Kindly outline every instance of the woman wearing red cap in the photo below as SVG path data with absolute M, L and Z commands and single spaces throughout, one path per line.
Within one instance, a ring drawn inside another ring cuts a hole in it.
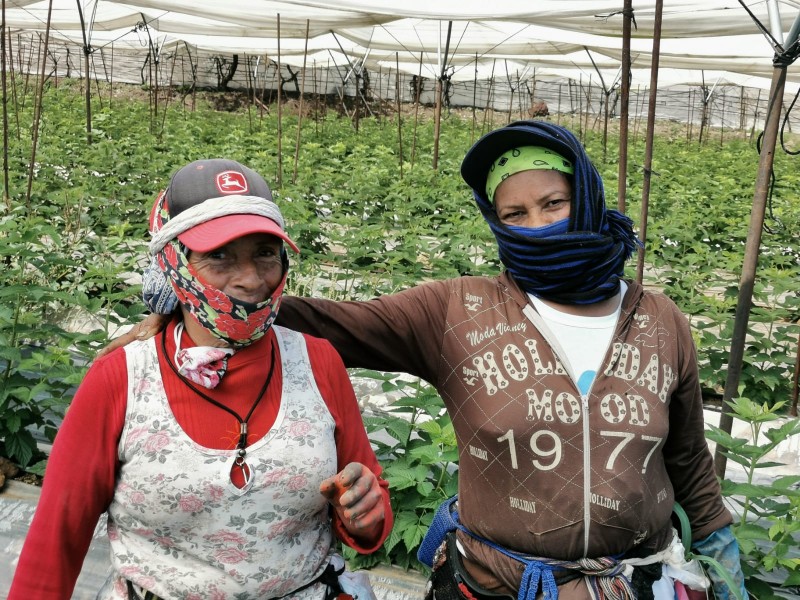
M 354 393 L 341 360 L 328 342 L 273 325 L 280 305 L 288 267 L 285 246 L 298 250 L 285 232 L 282 216 L 263 177 L 234 161 L 215 159 L 194 162 L 177 171 L 151 212 L 151 256 L 180 303 L 167 327 L 153 338 L 132 344 L 95 361 L 79 388 L 55 440 L 37 510 L 19 560 L 9 598 L 24 600 L 70 598 L 99 517 L 106 511 L 112 570 L 97 598 L 293 598 L 313 600 L 342 592 L 339 579 L 345 563 L 334 552 L 335 537 L 364 554 L 378 549 L 392 528 L 387 486 L 365 432 Z
M 687 588 L 705 589 L 709 582 L 688 563 L 671 519 L 676 500 L 688 516 L 694 551 L 716 558 L 732 576 L 732 588 L 713 569 L 709 573 L 718 600 L 745 593 L 737 543 L 730 530 L 731 516 L 723 504 L 704 434 L 703 409 L 694 344 L 687 320 L 670 299 L 623 278 L 624 264 L 638 246 L 630 218 L 606 208 L 602 179 L 580 143 L 566 128 L 543 121 L 520 121 L 486 134 L 469 150 L 460 171 L 495 238 L 505 271 L 494 277 L 465 277 L 428 283 L 365 302 L 335 302 L 319 299 L 287 298 L 279 322 L 330 340 L 349 366 L 411 373 L 431 383 L 441 395 L 455 427 L 459 452 L 459 495 L 439 511 L 419 557 L 433 566 L 429 598 L 474 600 L 492 597 L 561 600 L 685 597 Z

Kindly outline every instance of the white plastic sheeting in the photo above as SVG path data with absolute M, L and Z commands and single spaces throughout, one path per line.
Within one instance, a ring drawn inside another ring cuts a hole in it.
M 446 54 L 447 73 L 454 81 L 499 76 L 586 79 L 599 73 L 610 82 L 619 74 L 622 49 L 623 1 L 593 0 L 439 0 L 340 0 L 336 1 L 206 0 L 52 0 L 51 35 L 81 45 L 84 39 L 79 9 L 80 4 L 90 46 L 94 49 L 111 45 L 147 50 L 149 41 L 162 50 L 185 44 L 203 51 L 277 56 L 280 44 L 281 62 L 298 66 L 307 61 L 334 59 L 343 64 L 353 63 L 416 74 L 422 65 L 423 76 L 435 77 L 442 73 Z M 774 43 L 757 25 L 752 16 L 781 44 L 800 14 L 800 0 L 745 1 L 753 16 L 737 0 L 664 0 L 660 60 L 659 85 L 719 82 L 768 88 L 775 51 Z M 656 2 L 635 0 L 631 48 L 633 83 L 648 84 Z M 50 2 L 46 0 L 5 0 L 6 26 L 13 31 L 44 32 Z M 790 66 L 787 90 L 797 89 L 800 73 Z

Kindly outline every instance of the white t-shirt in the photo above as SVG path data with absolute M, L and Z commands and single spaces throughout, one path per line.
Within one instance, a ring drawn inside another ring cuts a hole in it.
M 627 290 L 625 281 L 621 282 L 616 308 L 611 314 L 603 316 L 582 316 L 564 313 L 548 305 L 538 298 L 529 295 L 533 305 L 561 346 L 566 356 L 561 357 L 564 361 L 568 361 L 581 394 L 587 394 L 609 346 L 620 314 L 622 300 Z

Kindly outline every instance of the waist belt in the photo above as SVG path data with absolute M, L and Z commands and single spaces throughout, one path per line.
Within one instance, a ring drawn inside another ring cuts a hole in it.
M 447 533 L 445 542 L 446 560 L 441 567 L 448 571 L 448 575 L 459 587 L 464 586 L 477 600 L 514 600 L 513 596 L 505 593 L 495 592 L 488 590 L 476 581 L 463 565 L 462 556 L 458 549 L 455 531 Z M 559 586 L 582 576 L 579 572 L 567 570 L 554 571 L 555 582 Z
M 507 549 L 470 531 L 460 521 L 456 506 L 457 496 L 454 496 L 441 504 L 425 537 L 418 552 L 419 560 L 430 567 L 433 563 L 433 556 L 448 532 L 458 529 L 495 550 L 525 565 L 516 600 L 535 600 L 540 587 L 548 600 L 556 600 L 558 596 L 556 572 L 566 570 L 575 572 L 577 576 L 585 576 L 597 597 L 603 597 L 609 600 L 637 600 L 628 580 L 623 574 L 624 566 L 615 557 L 602 557 L 594 559 L 584 558 L 574 561 L 565 561 L 525 555 Z
M 455 532 L 448 532 L 443 546 L 439 548 L 430 577 L 430 584 L 424 600 L 515 600 L 512 595 L 490 591 L 479 585 L 463 566 L 457 544 Z
M 333 564 L 329 563 L 318 577 L 289 593 L 294 594 L 315 584 L 320 583 L 327 585 L 324 600 L 333 600 L 339 598 L 343 600 L 353 598 L 344 593 L 339 582 L 338 578 L 345 570 L 344 566 L 337 570 Z M 127 579 L 128 600 L 164 600 L 153 593 L 133 584 L 134 583 Z M 135 589 L 138 587 L 140 592 Z

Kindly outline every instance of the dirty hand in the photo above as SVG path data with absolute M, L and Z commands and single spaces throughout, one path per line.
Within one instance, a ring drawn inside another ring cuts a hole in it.
M 320 486 L 320 493 L 327 498 L 336 511 L 346 529 L 353 535 L 360 538 L 373 538 L 380 534 L 385 519 L 383 495 L 376 475 L 364 465 L 354 462 L 347 465 L 344 469 L 334 476 L 323 481 Z
M 95 358 L 99 358 L 118 348 L 126 345 L 136 340 L 143 340 L 148 339 L 154 336 L 160 331 L 164 329 L 171 318 L 171 315 L 155 314 L 149 314 L 145 319 L 136 325 L 126 333 L 112 340 L 98 352 Z

